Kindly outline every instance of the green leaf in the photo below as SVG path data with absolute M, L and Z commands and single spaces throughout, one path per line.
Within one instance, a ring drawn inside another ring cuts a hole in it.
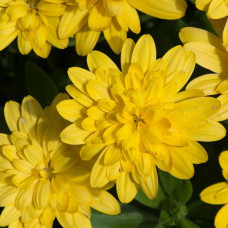
M 148 207 L 153 208 L 159 208 L 161 204 L 161 203 L 165 198 L 165 196 L 163 192 L 161 187 L 159 186 L 158 192 L 156 198 L 152 200 L 147 197 L 141 189 L 138 192 L 135 199 L 142 204 Z
M 27 62 L 26 66 L 25 75 L 25 80 L 26 86 L 28 93 L 38 100 L 43 107 L 50 105 L 55 96 L 58 94 L 58 90 L 55 84 L 48 75 L 48 74 L 35 64 L 31 62 Z
M 164 192 L 169 196 L 179 202 L 187 203 L 190 199 L 193 191 L 191 183 L 189 180 L 181 180 L 174 177 L 168 173 L 159 170 L 159 175 L 161 186 Z
M 135 206 L 128 204 L 121 206 L 121 214 L 115 216 L 111 215 L 106 215 L 97 211 L 93 210 L 92 211 L 92 216 L 91 220 L 93 228 L 128 228 L 149 227 L 154 227 L 158 224 L 158 220 L 150 213 Z
M 162 225 L 169 223 L 171 220 L 171 218 L 169 214 L 166 210 L 162 210 L 160 214 L 159 220 L 159 224 Z
M 184 228 L 201 228 L 199 226 L 194 223 L 190 220 L 186 218 L 182 220 L 181 219 L 179 227 Z
M 175 189 L 174 193 L 176 200 L 180 202 L 187 203 L 190 199 L 192 195 L 193 191 L 193 189 L 190 181 L 188 180 L 182 180 L 179 186 Z

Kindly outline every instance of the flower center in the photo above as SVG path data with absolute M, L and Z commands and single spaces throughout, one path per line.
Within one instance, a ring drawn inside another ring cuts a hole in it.
M 51 166 L 51 162 L 50 160 L 47 164 L 47 165 L 42 164 L 42 165 L 39 166 L 38 171 L 39 177 L 42 179 L 49 179 L 50 181 L 54 178 L 55 174 L 51 171 L 53 171 L 53 168 Z
M 136 125 L 137 128 L 139 123 L 139 122 L 144 123 L 145 125 L 145 123 L 144 119 L 143 119 L 135 114 L 133 114 L 133 120 Z
M 27 0 L 27 2 L 30 8 L 32 9 L 36 8 L 36 4 L 40 1 L 38 0 Z

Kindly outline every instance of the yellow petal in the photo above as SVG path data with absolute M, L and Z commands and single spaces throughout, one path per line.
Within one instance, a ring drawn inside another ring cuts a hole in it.
M 16 102 L 12 101 L 10 101 L 6 103 L 4 109 L 4 113 L 7 124 L 11 132 L 12 131 L 18 131 L 18 122 L 21 115 L 20 105 Z
M 113 16 L 117 16 L 121 15 L 124 7 L 124 2 L 122 1 L 108 0 L 104 0 L 103 2 L 105 10 L 107 11 L 109 15 L 115 17 Z
M 15 207 L 20 210 L 25 208 L 26 207 L 30 204 L 32 203 L 33 194 L 36 182 L 35 183 L 31 177 L 30 179 L 26 181 L 26 184 L 22 187 L 17 195 L 16 199 L 15 200 Z
M 217 1 L 212 0 L 212 1 L 209 7 L 208 12 L 209 17 L 213 19 L 219 19 L 227 16 L 228 14 L 228 7 L 225 1 L 223 0 L 215 0 Z
M 109 92 L 108 94 L 108 89 L 105 85 L 105 84 L 98 82 L 100 81 L 94 80 L 90 80 L 86 85 L 86 89 L 89 95 L 92 99 L 96 101 L 102 99 L 110 99 Z
M 185 155 L 192 163 L 197 164 L 203 163 L 207 161 L 208 159 L 208 155 L 204 148 L 197 142 L 193 141 L 188 141 L 188 146 L 183 147 L 178 150 L 182 150 L 183 153 L 185 153 Z
M 146 177 L 145 178 L 141 183 L 141 187 L 143 191 L 149 199 L 152 199 L 156 197 L 158 190 L 158 180 L 157 171 L 155 165 L 152 165 L 152 168 L 150 176 Z
M 107 179 L 106 172 L 106 166 L 104 164 L 104 158 L 105 152 L 101 153 L 95 164 L 93 167 L 91 174 L 90 181 L 91 186 L 94 188 L 98 187 L 99 188 L 104 186 L 110 181 Z
M 189 50 L 193 51 L 196 56 L 196 62 L 200 65 L 214 72 L 219 73 L 224 71 L 228 71 L 228 67 L 226 63 L 228 60 L 228 56 L 226 52 L 221 50 L 210 44 L 199 42 L 191 42 L 184 45 L 187 50 Z
M 121 15 L 116 17 L 121 27 L 126 31 L 128 31 L 128 27 L 129 27 L 131 31 L 137 34 L 140 33 L 141 28 L 140 25 L 140 20 L 136 9 L 132 6 L 126 1 L 124 1 L 124 7 L 123 11 Z
M 223 46 L 220 38 L 214 34 L 202 29 L 191 27 L 186 27 L 182 29 L 181 30 L 179 35 L 181 40 L 184 44 L 190 42 L 201 42 L 205 43 L 210 44 L 224 51 L 226 51 L 225 50 L 224 46 Z
M 226 228 L 228 225 L 227 217 L 228 209 L 228 205 L 226 205 L 224 206 L 220 209 L 216 215 L 215 220 L 215 226 L 217 227 Z
M 89 54 L 88 53 L 87 59 L 87 63 L 89 68 L 91 72 L 95 72 L 93 71 L 97 68 L 103 67 L 106 68 L 114 69 L 118 69 L 118 68 L 114 62 L 107 56 L 101 52 L 97 51 L 94 51 Z
M 97 154 L 102 152 L 103 151 L 105 147 L 104 145 L 98 146 L 86 146 L 86 145 L 82 147 L 80 151 L 80 155 L 83 160 L 89 160 Z
M 194 168 L 191 161 L 186 157 L 184 153 L 181 153 L 183 152 L 174 148 L 176 147 L 172 147 L 171 149 L 170 147 L 170 151 L 172 158 L 172 167 L 169 173 L 176 177 L 180 179 L 190 179 L 194 174 Z
M 206 96 L 207 95 L 214 95 L 218 93 L 217 89 L 218 85 L 222 82 L 223 79 L 217 74 L 207 74 L 196 78 L 189 83 L 188 82 L 187 89 L 202 89 Z
M 228 119 L 228 95 L 222 95 L 217 98 L 221 103 L 221 106 L 217 112 L 212 116 L 211 115 L 211 119 L 215 120 L 216 121 L 222 121 Z
M 86 94 L 83 93 L 79 90 L 72 84 L 73 85 L 68 85 L 66 88 L 67 92 L 69 93 L 72 98 L 73 98 L 79 103 L 86 107 L 89 107 L 93 105 L 93 100 L 89 98 Z
M 123 155 L 122 154 L 119 147 L 117 145 L 113 144 L 114 145 L 110 145 L 110 147 L 106 150 L 104 160 L 104 164 L 108 166 L 113 164 L 121 159 Z
M 112 17 L 108 15 L 108 13 L 105 9 L 102 1 L 97 1 L 90 12 L 88 20 L 88 24 L 90 29 L 94 31 L 101 31 L 105 29 L 110 25 L 112 18 Z
M 65 100 L 60 102 L 56 107 L 60 115 L 65 119 L 71 122 L 73 122 L 80 118 L 81 117 L 81 113 L 84 107 L 85 106 L 83 106 L 74 100 L 72 99 L 70 100 Z
M 216 200 L 215 201 L 215 197 L 214 197 L 217 192 L 221 190 L 226 189 L 228 186 L 228 184 L 225 182 L 219 182 L 221 183 L 214 184 L 210 186 L 203 190 L 200 194 L 201 200 L 207 203 L 212 204 L 222 204 L 224 203 Z
M 100 32 L 96 31 L 90 30 L 86 24 L 85 26 L 76 33 L 75 38 L 75 45 L 76 51 L 79 55 L 84 56 L 88 55 L 93 49 L 95 46 L 99 38 L 100 34 Z
M 68 69 L 68 74 L 70 79 L 77 88 L 82 92 L 86 92 L 85 87 L 86 83 L 90 80 L 95 79 L 95 75 L 88 71 L 78 67 L 72 67 Z
M 38 118 L 42 115 L 43 111 L 42 107 L 41 106 L 33 97 L 29 96 L 28 96 L 24 98 L 22 102 L 21 111 L 22 116 L 26 118 L 27 119 L 31 120 L 34 124 L 36 123 Z
M 29 162 L 35 166 L 39 163 L 40 163 L 43 158 L 43 151 L 39 148 L 35 146 L 29 145 L 27 146 L 26 146 L 24 150 L 24 154 L 26 158 Z
M 19 33 L 18 36 L 18 41 L 17 39 L 18 43 L 18 47 L 20 52 L 24 55 L 28 54 L 32 49 L 32 46 L 30 42 L 24 39 L 21 33 Z
M 207 10 L 209 3 L 213 0 L 196 0 L 196 2 L 195 3 L 197 8 L 201 10 Z
M 99 192 L 97 196 L 93 198 L 93 200 L 91 204 L 91 207 L 106 214 L 113 215 L 119 214 L 120 212 L 120 207 L 118 202 L 111 194 L 106 191 L 103 191 L 103 190 Z
M 135 46 L 134 50 L 133 50 L 131 62 L 134 63 L 134 62 L 139 64 L 142 68 L 144 73 L 148 70 L 153 61 L 157 60 L 156 59 L 156 49 L 155 44 L 153 38 L 149 35 L 143 35 L 138 41 Z
M 123 44 L 127 37 L 127 32 L 123 29 L 121 27 L 117 21 L 116 19 L 113 19 L 109 27 L 105 30 L 104 31 L 104 36 L 111 48 L 116 54 L 119 54 L 123 45 Z
M 228 153 L 227 151 L 223 151 L 220 155 L 219 157 L 219 161 L 221 168 L 222 166 L 223 171 L 223 175 L 226 180 L 228 179 L 228 169 L 227 165 L 228 157 Z
M 56 215 L 56 217 L 58 221 L 62 227 L 71 228 L 69 227 L 74 227 L 74 223 L 73 214 L 63 211 L 57 210 Z
M 62 141 L 69 144 L 74 145 L 76 145 L 85 144 L 85 140 L 91 133 L 91 131 L 89 131 L 85 130 L 80 127 L 80 123 L 75 122 L 67 127 L 61 132 L 60 136 Z
M 21 212 L 18 210 L 13 206 L 7 206 L 9 207 L 5 207 L 2 212 L 0 218 L 0 225 L 3 226 L 7 226 L 14 222 L 15 221 L 21 216 Z
M 76 227 L 91 228 L 92 228 L 92 226 L 89 218 L 88 218 L 83 214 L 79 213 L 75 213 L 73 216 L 74 221 L 76 225 Z
M 136 195 L 138 190 L 138 184 L 136 184 L 132 178 L 129 173 L 125 172 L 122 172 L 117 179 L 116 185 L 117 191 L 118 196 L 119 198 L 122 203 L 128 203 L 132 201 Z
M 50 186 L 50 182 L 49 180 L 45 181 L 41 180 L 36 184 L 35 190 L 34 188 L 33 203 L 35 208 L 38 209 L 44 209 L 46 207 L 49 200 L 50 193 L 51 191 Z
M 0 199 L 0 206 L 3 207 L 8 206 L 14 204 L 16 196 L 17 196 L 18 190 L 17 188 L 11 186 L 3 185 L 0 188 L 1 192 Z M 1 222 L 1 217 L 0 219 L 0 224 Z
M 131 39 L 127 39 L 124 43 L 122 48 L 121 55 L 121 67 L 122 71 L 124 74 L 127 73 L 128 69 L 131 64 L 131 59 L 132 55 L 135 45 L 134 41 Z
M 61 18 L 59 25 L 58 31 L 58 35 L 60 39 L 64 39 L 69 37 L 73 35 L 79 30 L 82 28 L 82 27 L 86 22 L 88 11 L 86 10 L 81 10 L 76 7 L 68 7 L 70 8 L 66 10 L 64 14 Z
M 160 0 L 159 2 L 151 0 L 140 0 L 142 1 L 134 0 L 128 0 L 129 3 L 137 9 L 143 12 L 152 16 L 164 19 L 177 19 L 183 17 L 185 13 L 186 7 L 187 9 L 187 4 L 185 1 L 181 0 Z

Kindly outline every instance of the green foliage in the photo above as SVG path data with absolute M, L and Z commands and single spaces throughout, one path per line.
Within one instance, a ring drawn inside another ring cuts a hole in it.
M 43 107 L 50 105 L 55 96 L 58 94 L 58 90 L 55 84 L 54 83 L 45 71 L 43 71 L 40 67 L 35 64 L 31 62 L 26 63 L 25 78 L 25 82 L 28 93 L 38 100 Z

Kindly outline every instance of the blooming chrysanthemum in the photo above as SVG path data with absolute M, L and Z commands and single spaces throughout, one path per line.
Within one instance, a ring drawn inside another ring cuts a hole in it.
M 218 97 L 222 105 L 217 115 L 216 120 L 223 120 L 228 119 L 228 58 L 228 54 L 226 49 L 223 44 L 222 39 L 218 36 L 202 29 L 195 28 L 191 27 L 186 27 L 181 30 L 180 34 L 180 38 L 184 45 L 187 50 L 193 51 L 196 56 L 196 62 L 203 67 L 210 70 L 215 73 L 210 73 L 196 78 L 188 84 L 187 89 L 199 89 L 203 90 L 206 95 L 210 95 L 223 94 Z M 213 26 L 217 29 L 219 35 L 221 35 L 221 32 L 219 32 L 220 27 Z
M 116 182 L 119 199 L 123 202 L 128 202 L 132 200 L 140 187 L 149 198 L 154 198 L 157 192 L 158 184 L 156 167 L 168 172 L 177 177 L 183 179 L 192 177 L 194 173 L 193 163 L 201 163 L 207 161 L 207 154 L 197 141 L 212 141 L 224 138 L 225 130 L 223 126 L 210 118 L 220 107 L 220 103 L 216 98 L 204 97 L 201 90 L 192 90 L 179 92 L 183 87 L 191 75 L 195 65 L 195 58 L 193 53 L 185 50 L 182 46 L 177 46 L 170 50 L 160 59 L 156 59 L 156 50 L 154 42 L 150 35 L 143 35 L 136 44 L 130 38 L 124 43 L 121 56 L 122 73 L 117 67 L 107 56 L 100 52 L 94 51 L 89 54 L 87 60 L 90 71 L 75 67 L 69 69 L 69 77 L 73 83 L 66 88 L 73 99 L 62 101 L 57 105 L 57 109 L 62 116 L 73 123 L 63 130 L 60 136 L 63 142 L 74 145 L 84 145 L 80 152 L 82 159 L 89 160 L 94 156 L 97 160 L 92 170 L 90 181 L 92 187 L 102 187 L 111 181 Z
M 64 0 L 67 7 L 64 15 L 61 20 L 58 32 L 59 37 L 62 39 L 75 35 L 76 51 L 81 55 L 86 55 L 93 49 L 96 44 L 102 30 L 105 38 L 114 52 L 119 53 L 127 36 L 127 31 L 130 30 L 135 33 L 140 33 L 140 21 L 136 9 L 153 16 L 165 19 L 176 19 L 184 16 L 185 10 L 187 6 L 185 0 L 150 0 L 152 1 L 144 0 L 72 0 Z
M 0 5 L 0 50 L 1 50 L 8 46 L 14 39 L 18 37 L 18 48 L 22 54 L 27 54 L 33 49 L 36 54 L 44 58 L 48 56 L 51 49 L 51 45 L 55 45 L 54 46 L 62 49 L 68 46 L 68 39 L 64 39 L 60 40 L 57 35 L 57 28 L 59 24 L 60 16 L 64 13 L 65 7 L 61 2 L 61 0 L 52 0 L 54 1 L 46 0 L 1 0 Z
M 9 225 L 9 228 L 51 227 L 56 216 L 62 226 L 68 228 L 87 228 L 91 227 L 90 220 L 90 207 L 109 214 L 117 214 L 120 210 L 118 203 L 111 194 L 103 190 L 92 189 L 89 184 L 90 168 L 91 164 L 81 161 L 78 152 L 80 148 L 63 144 L 59 137 L 60 132 L 66 125 L 66 121 L 61 118 L 55 109 L 55 105 L 60 101 L 66 98 L 66 95 L 58 95 L 53 102 L 51 106 L 47 107 L 43 110 L 37 101 L 30 96 L 24 98 L 21 105 L 15 102 L 11 101 L 6 104 L 4 109 L 6 121 L 11 132 L 11 135 L 0 134 L 0 206 L 5 207 L 0 216 L 0 226 L 5 226 Z
M 217 28 L 214 29 L 218 30 L 216 29 L 221 29 L 221 24 L 223 28 L 221 32 L 223 33 L 221 37 L 223 38 L 223 42 L 227 50 L 228 50 L 228 26 L 227 22 L 228 10 L 228 1 L 226 0 L 196 0 L 196 7 L 201 10 L 207 11 L 207 15 L 210 20 L 213 22 L 211 23 L 215 23 Z
M 220 205 L 225 204 L 219 211 L 216 216 L 215 219 L 215 227 L 218 228 L 227 228 L 228 226 L 228 151 L 223 151 L 225 152 L 222 152 L 219 158 L 220 165 L 222 168 L 223 175 L 226 180 L 225 182 L 221 182 L 210 186 L 203 190 L 200 195 L 201 199 L 202 200 L 207 203 L 211 204 Z

